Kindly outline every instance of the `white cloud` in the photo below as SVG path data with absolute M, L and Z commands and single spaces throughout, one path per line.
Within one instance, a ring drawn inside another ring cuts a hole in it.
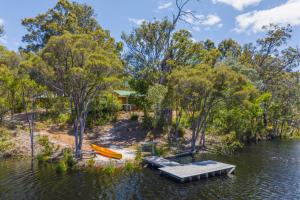
M 134 24 L 138 26 L 139 26 L 145 21 L 147 21 L 145 19 L 141 19 L 129 18 L 128 20 L 129 22 Z
M 223 3 L 231 6 L 237 10 L 241 11 L 242 10 L 247 7 L 253 5 L 257 5 L 263 0 L 212 0 L 213 3 Z
M 270 24 L 285 25 L 289 24 L 294 26 L 296 25 L 300 25 L 300 0 L 288 0 L 287 2 L 276 7 L 270 9 L 250 12 L 240 15 L 236 17 L 236 21 L 237 25 L 236 26 L 235 31 L 239 32 L 250 31 L 254 32 L 254 33 L 262 31 L 262 27 Z
M 213 26 L 220 23 L 221 21 L 220 17 L 216 15 L 209 14 L 209 16 L 208 14 L 206 18 L 202 23 L 203 25 L 212 26 Z
M 207 28 L 207 27 L 216 26 L 220 28 L 224 25 L 220 22 L 222 21 L 220 17 L 216 15 L 210 14 L 206 16 L 204 15 L 187 15 L 183 17 L 183 20 L 190 24 L 191 25 L 193 30 L 199 32 L 203 26 Z
M 159 2 L 158 5 L 159 3 L 158 8 L 158 10 L 161 10 L 166 9 L 171 7 L 173 3 L 171 2 Z

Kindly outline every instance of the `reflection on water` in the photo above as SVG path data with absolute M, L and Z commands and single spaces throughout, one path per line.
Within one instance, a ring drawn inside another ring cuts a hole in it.
M 77 171 L 64 174 L 57 174 L 50 165 L 31 167 L 30 161 L 4 161 L 0 162 L 0 199 L 41 199 L 46 200 L 51 199 L 62 199 L 66 200 L 83 199 L 172 199 L 300 199 L 300 141 L 273 141 L 271 142 L 265 142 L 247 147 L 242 153 L 231 157 L 227 157 L 208 155 L 202 155 L 195 160 L 214 159 L 236 165 L 237 167 L 235 176 L 231 177 L 217 177 L 206 180 L 197 181 L 183 184 L 177 183 L 164 177 L 160 177 L 157 171 L 150 169 L 146 169 L 136 172 L 119 174 L 111 176 L 100 173 L 83 172 Z M 183 158 L 178 161 L 184 163 L 191 162 L 191 158 Z

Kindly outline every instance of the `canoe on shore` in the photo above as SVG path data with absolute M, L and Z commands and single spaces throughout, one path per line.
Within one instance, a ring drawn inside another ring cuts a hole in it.
M 103 156 L 110 158 L 118 159 L 122 159 L 122 154 L 120 153 L 118 153 L 114 151 L 107 148 L 101 147 L 93 144 L 91 145 L 93 150 L 97 153 Z

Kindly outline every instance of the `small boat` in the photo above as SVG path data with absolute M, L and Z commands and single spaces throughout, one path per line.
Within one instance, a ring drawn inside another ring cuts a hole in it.
M 118 159 L 122 159 L 122 154 L 120 153 L 118 153 L 107 148 L 101 147 L 94 144 L 91 145 L 91 146 L 94 151 L 97 151 L 95 152 L 103 156 L 110 158 Z

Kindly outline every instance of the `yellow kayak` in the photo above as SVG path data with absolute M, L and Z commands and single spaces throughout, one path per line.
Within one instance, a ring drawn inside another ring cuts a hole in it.
M 95 153 L 97 153 L 103 156 L 116 159 L 122 159 L 122 154 L 118 153 L 107 148 L 101 147 L 93 144 L 91 145 L 93 150 L 97 152 Z

